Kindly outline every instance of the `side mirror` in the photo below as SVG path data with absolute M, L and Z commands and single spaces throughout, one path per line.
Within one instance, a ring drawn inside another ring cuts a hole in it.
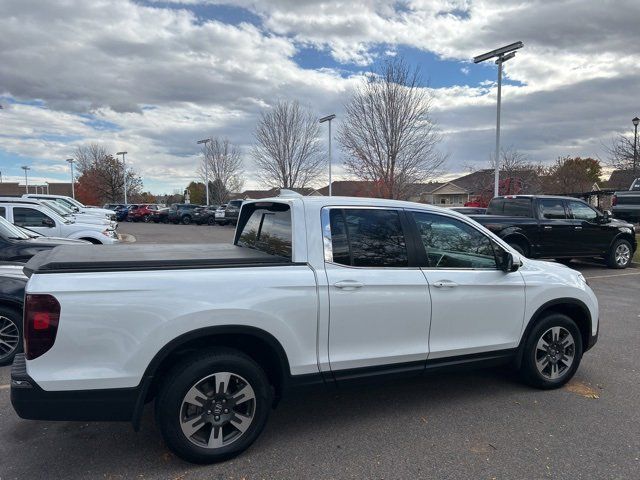
M 609 223 L 611 220 L 611 215 L 612 217 L 611 211 L 607 210 L 606 209 L 603 213 L 603 215 L 598 217 L 599 223 L 606 224 L 604 223 Z
M 42 221 L 42 225 L 49 228 L 55 227 L 55 222 L 50 218 L 43 218 Z
M 512 254 L 508 251 L 504 250 L 502 254 L 501 263 L 500 267 L 503 272 L 508 273 L 517 271 L 520 268 L 521 264 L 519 260 L 515 260 Z

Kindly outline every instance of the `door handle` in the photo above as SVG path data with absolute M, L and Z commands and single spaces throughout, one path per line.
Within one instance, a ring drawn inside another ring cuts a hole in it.
M 552 226 L 544 226 L 544 230 L 552 230 Z
M 582 227 L 580 226 L 575 226 L 574 229 L 577 230 L 582 230 Z
M 339 281 L 333 284 L 335 286 L 334 287 L 346 290 L 350 290 L 360 288 L 364 286 L 364 284 L 360 282 L 351 280 L 346 280 L 342 281 Z
M 441 280 L 433 283 L 433 286 L 439 288 L 452 288 L 458 286 L 458 284 L 452 281 L 448 280 Z

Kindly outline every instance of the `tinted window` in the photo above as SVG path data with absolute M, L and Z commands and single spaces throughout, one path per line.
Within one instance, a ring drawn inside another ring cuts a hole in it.
M 431 267 L 440 268 L 497 268 L 495 253 L 491 240 L 482 233 L 469 225 L 459 220 L 443 216 L 418 212 L 411 212 L 416 224 Z
M 0 207 L 0 216 L 3 216 L 1 217 L 6 218 L 6 209 L 4 207 Z
M 575 201 L 569 201 L 569 205 L 573 216 L 573 218 L 593 222 L 595 222 L 598 216 L 597 212 L 587 205 L 581 202 Z
M 43 222 L 50 217 L 37 210 L 29 208 L 15 207 L 13 210 L 14 224 L 25 227 L 40 227 L 45 226 Z
M 408 267 L 408 257 L 405 237 L 402 229 L 398 212 L 394 210 L 370 209 L 331 209 L 330 215 L 333 257 L 333 262 L 360 267 Z
M 526 217 L 531 217 L 531 199 L 527 198 L 516 198 L 512 199 L 505 199 L 504 204 L 503 211 L 503 215 L 507 216 Z
M 561 199 L 539 199 L 540 218 L 549 219 L 566 219 L 566 215 L 564 207 L 564 201 Z
M 238 238 L 237 245 L 262 251 L 266 253 L 291 259 L 292 255 L 292 239 L 291 216 L 288 205 L 275 204 L 272 208 L 256 208 L 251 214 L 244 226 Z
M 487 215 L 501 215 L 503 214 L 504 206 L 504 199 L 500 198 L 495 198 L 490 201 L 486 211 Z

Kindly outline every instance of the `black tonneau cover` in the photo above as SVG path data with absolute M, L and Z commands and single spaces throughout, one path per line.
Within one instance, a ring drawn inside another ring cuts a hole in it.
M 94 245 L 60 246 L 48 251 L 40 252 L 31 258 L 24 268 L 25 275 L 30 276 L 34 273 L 53 273 L 147 270 L 170 269 L 228 267 L 233 266 L 259 266 L 291 264 L 289 259 L 246 248 L 228 244 L 203 244 L 121 245 Z

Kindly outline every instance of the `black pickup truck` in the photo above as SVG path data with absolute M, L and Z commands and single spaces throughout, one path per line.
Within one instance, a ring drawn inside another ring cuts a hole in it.
M 563 261 L 583 257 L 604 259 L 611 268 L 626 268 L 631 264 L 637 245 L 634 228 L 632 224 L 611 218 L 609 212 L 601 213 L 582 200 L 557 196 L 542 196 L 516 195 L 512 196 L 495 197 L 489 204 L 485 215 L 470 215 L 473 219 L 498 235 L 519 252 L 530 258 L 551 258 Z

